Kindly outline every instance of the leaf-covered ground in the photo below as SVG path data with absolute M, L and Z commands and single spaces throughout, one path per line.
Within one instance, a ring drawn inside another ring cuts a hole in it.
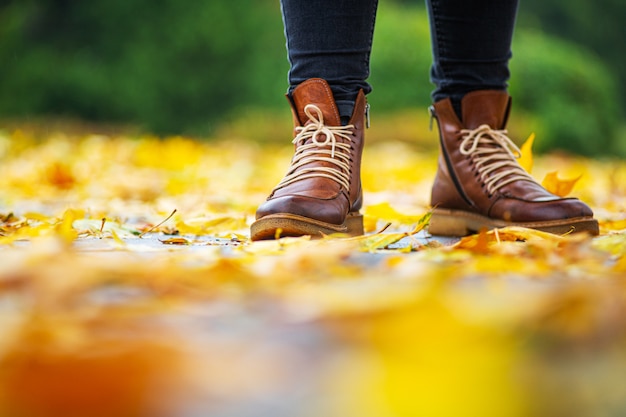
M 0 137 L 0 417 L 133 417 L 456 416 L 505 417 L 528 416 L 622 416 L 626 414 L 626 163 L 612 160 L 599 161 L 554 155 L 535 158 L 533 173 L 540 180 L 555 170 L 561 180 L 581 176 L 571 193 L 590 203 L 601 223 L 601 236 L 556 236 L 513 228 L 454 240 L 433 238 L 420 228 L 428 218 L 430 185 L 435 171 L 436 152 L 417 150 L 401 142 L 376 142 L 366 147 L 363 178 L 366 192 L 366 238 L 333 237 L 317 240 L 302 238 L 252 243 L 246 237 L 255 209 L 284 173 L 291 155 L 290 147 L 231 140 L 199 142 L 183 138 L 67 137 L 56 134 L 35 138 L 16 129 Z M 554 187 L 567 187 L 567 183 L 548 176 Z

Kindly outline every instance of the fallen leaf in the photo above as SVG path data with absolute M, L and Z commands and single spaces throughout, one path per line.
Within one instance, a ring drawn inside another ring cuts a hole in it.
M 1 178 L 0 200 L 0 415 L 12 417 L 159 416 L 212 415 L 221 411 L 254 410 L 260 404 L 276 404 L 288 397 L 304 376 L 315 392 L 285 403 L 285 413 L 336 416 L 474 416 L 601 415 L 603 411 L 623 408 L 622 382 L 626 344 L 626 224 L 624 220 L 626 164 L 620 160 L 600 160 L 564 155 L 532 155 L 532 135 L 521 150 L 523 166 L 531 156 L 536 170 L 548 168 L 586 173 L 576 185 L 581 197 L 591 205 L 601 225 L 601 236 L 557 235 L 515 227 L 487 230 L 457 240 L 432 238 L 422 231 L 428 217 L 429 196 L 438 165 L 436 151 L 388 141 L 369 142 L 362 167 L 367 235 L 353 238 L 335 235 L 316 240 L 306 237 L 251 242 L 248 233 L 256 209 L 282 174 L 293 149 L 282 144 L 258 144 L 228 137 L 199 141 L 185 138 L 127 137 L 122 135 L 73 137 L 10 132 L 0 129 Z M 178 375 L 178 354 L 195 384 L 189 389 L 180 383 Z M 176 403 L 176 387 L 185 392 L 180 410 L 158 408 L 152 402 Z M 42 175 L 58 161 L 63 161 L 54 185 Z M 561 402 L 563 391 L 573 394 Z
M 192 243 L 187 239 L 182 237 L 173 237 L 175 238 L 170 238 L 162 240 L 160 238 L 160 242 L 164 244 L 171 245 L 188 245 Z
M 364 214 L 366 218 L 368 217 L 377 220 L 383 220 L 388 222 L 406 225 L 407 224 L 413 224 L 418 223 L 421 219 L 423 215 L 407 215 L 400 212 L 393 208 L 389 202 L 385 202 L 374 205 L 365 206 Z
M 541 184 L 550 192 L 560 197 L 565 197 L 570 194 L 577 181 L 582 177 L 582 174 L 575 178 L 571 179 L 559 179 L 556 171 L 547 173 Z
M 387 233 L 383 232 L 369 235 L 365 235 L 346 239 L 358 242 L 362 251 L 373 252 L 377 250 L 384 249 L 390 245 L 396 243 L 405 238 L 416 234 L 423 230 L 428 224 L 432 215 L 431 211 L 416 219 L 417 223 L 413 230 L 409 232 L 393 233 Z
M 559 242 L 563 240 L 561 236 L 533 229 L 514 226 L 507 227 L 489 230 L 484 229 L 477 234 L 464 237 L 458 242 L 450 247 L 452 249 L 463 249 L 482 254 L 490 253 L 492 250 L 492 246 L 505 242 L 520 242 L 535 241 L 539 240 L 553 242 Z
M 533 158 L 532 147 L 534 143 L 535 133 L 531 133 L 520 149 L 520 156 L 518 159 L 519 164 L 523 167 L 526 172 L 531 173 L 533 166 Z
M 72 226 L 78 235 L 82 235 L 100 237 L 105 237 L 106 233 L 112 234 L 114 231 L 118 237 L 133 237 L 139 234 L 136 230 L 123 226 L 119 222 L 108 220 L 103 223 L 101 219 L 77 219 L 72 222 Z

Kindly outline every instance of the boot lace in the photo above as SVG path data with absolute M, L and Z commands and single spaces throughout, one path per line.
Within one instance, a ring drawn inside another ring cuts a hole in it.
M 323 114 L 317 105 L 309 104 L 303 109 L 311 123 L 296 128 L 297 135 L 292 142 L 297 146 L 290 170 L 274 190 L 276 190 L 303 179 L 318 177 L 328 178 L 338 183 L 346 190 L 350 190 L 350 162 L 351 144 L 339 142 L 337 136 L 351 142 L 351 137 L 355 125 L 337 126 L 325 126 Z M 316 164 L 309 167 L 301 168 L 312 162 L 324 162 L 332 164 L 332 166 L 321 166 Z
M 473 130 L 467 129 L 461 130 L 462 140 L 460 147 L 461 154 L 471 156 L 481 180 L 487 188 L 488 193 L 492 195 L 502 187 L 514 181 L 527 181 L 535 183 L 534 179 L 520 166 L 517 160 L 521 155 L 521 151 L 507 135 L 507 130 L 496 130 L 487 125 L 482 125 Z

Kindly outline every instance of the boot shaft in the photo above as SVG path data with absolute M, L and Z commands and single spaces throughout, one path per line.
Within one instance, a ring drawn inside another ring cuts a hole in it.
M 323 123 L 328 126 L 341 126 L 341 118 L 331 88 L 324 79 L 314 78 L 301 83 L 287 98 L 291 107 L 294 125 L 294 137 L 297 133 L 297 129 L 312 123 L 305 111 L 306 105 L 314 105 L 321 110 L 323 117 Z M 335 137 L 340 143 L 350 143 L 350 172 L 349 189 L 346 190 L 353 210 L 359 210 L 362 204 L 361 167 L 362 154 L 364 146 L 364 131 L 367 126 L 368 108 L 364 92 L 360 91 L 357 96 L 352 115 L 348 124 L 353 126 L 353 133 L 349 140 L 339 137 Z M 323 166 L 329 167 L 322 162 Z
M 514 225 L 550 231 L 557 233 L 567 233 L 570 229 L 597 234 L 598 226 L 589 207 L 575 198 L 561 198 L 549 192 L 532 178 L 518 163 L 519 149 L 508 136 L 505 128 L 512 101 L 506 92 L 489 90 L 468 93 L 461 102 L 461 119 L 457 115 L 449 98 L 434 103 L 432 111 L 438 122 L 440 134 L 440 154 L 437 173 L 432 190 L 431 203 L 435 210 L 432 221 L 433 230 L 442 234 L 455 234 L 463 228 L 476 231 L 476 227 L 501 227 L 505 225 Z

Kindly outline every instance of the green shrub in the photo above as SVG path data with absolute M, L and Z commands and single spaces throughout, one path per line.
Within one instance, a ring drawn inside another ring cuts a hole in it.
M 243 115 L 259 113 L 257 109 L 289 113 L 282 93 L 286 90 L 288 69 L 279 3 L 273 0 L 192 1 L 164 0 L 94 0 L 87 2 L 60 0 L 21 0 L 2 4 L 0 10 L 0 117 L 29 117 L 33 115 L 67 116 L 96 121 L 134 124 L 159 134 L 176 133 L 205 135 Z M 536 130 L 539 150 L 558 148 L 593 155 L 626 151 L 615 139 L 621 123 L 617 83 L 598 58 L 575 45 L 520 28 L 516 33 L 511 85 L 517 121 L 533 121 L 528 130 Z M 393 2 L 381 2 L 378 16 L 371 63 L 373 92 L 369 98 L 373 108 L 374 124 L 377 115 L 418 107 L 425 109 L 430 103 L 429 69 L 431 60 L 428 20 L 423 7 Z
M 374 111 L 387 112 L 410 107 L 421 106 L 425 108 L 430 104 L 430 93 L 433 87 L 429 80 L 429 69 L 432 61 L 428 18 L 424 9 L 381 2 L 378 13 L 371 59 L 371 76 L 369 80 L 374 89 L 368 98 Z
M 278 101 L 268 95 L 269 90 L 284 91 L 287 67 L 279 8 L 277 2 L 248 0 L 222 1 L 132 0 L 74 2 L 55 0 L 25 0 L 0 7 L 0 113 L 3 117 L 26 116 L 33 114 L 74 116 L 92 120 L 136 123 L 159 133 L 186 132 L 206 132 L 242 102 L 259 106 Z
M 512 72 L 511 91 L 515 106 L 523 112 L 532 114 L 534 119 L 538 121 L 538 150 L 557 148 L 587 155 L 610 154 L 615 151 L 621 111 L 616 80 L 596 57 L 583 49 L 572 44 L 557 40 L 535 32 L 520 30 L 514 43 L 514 58 L 511 63 Z

